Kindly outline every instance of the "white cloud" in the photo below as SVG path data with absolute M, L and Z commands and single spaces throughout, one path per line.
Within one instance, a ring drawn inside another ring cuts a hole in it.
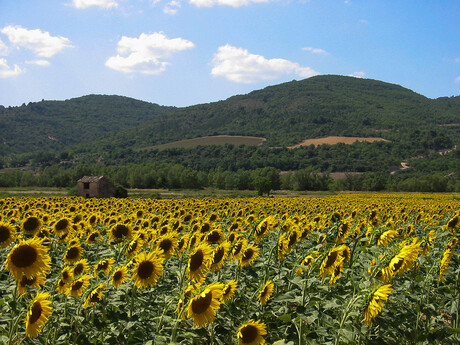
M 460 58 L 456 58 L 455 61 L 455 62 L 459 63 L 460 62 Z
M 456 78 L 455 81 L 459 83 L 460 83 L 460 76 Z
M 214 57 L 213 62 L 214 66 L 210 74 L 216 76 L 223 76 L 232 81 L 240 83 L 256 83 L 266 80 L 275 79 L 285 75 L 293 74 L 303 78 L 310 77 L 319 74 L 309 67 L 302 67 L 297 63 L 282 59 L 268 59 L 260 55 L 251 54 L 247 50 L 240 48 L 231 46 L 227 45 L 219 47 L 217 52 Z
M 180 2 L 174 0 L 170 2 L 164 7 L 163 12 L 166 14 L 173 15 L 177 14 L 178 10 L 181 6 Z
M 368 20 L 364 19 L 360 19 L 359 22 L 359 23 L 363 24 L 367 24 L 365 25 L 369 24 Z
M 218 5 L 224 5 L 228 6 L 235 7 L 247 6 L 253 3 L 264 3 L 272 1 L 273 0 L 189 0 L 191 4 L 192 4 L 198 7 L 212 7 Z
M 0 55 L 4 55 L 4 56 L 8 54 L 8 48 L 4 42 L 0 39 Z
M 30 30 L 19 26 L 7 26 L 0 31 L 9 37 L 7 38 L 14 44 L 34 51 L 38 56 L 50 58 L 65 48 L 71 47 L 69 39 L 61 36 L 51 36 L 49 32 L 45 32 L 39 29 Z
M 365 73 L 361 71 L 359 72 L 354 72 L 354 73 L 349 75 L 350 77 L 363 78 L 365 77 Z
M 310 52 L 316 54 L 328 54 L 325 50 L 318 48 L 309 47 L 305 47 L 303 48 L 302 49 L 302 50 Z
M 2 59 L 4 58 L 0 59 L 0 78 L 4 78 L 13 77 L 18 75 L 22 73 L 22 71 L 18 65 L 14 65 L 14 69 L 11 69 L 8 64 L 6 59 Z
M 175 52 L 193 48 L 195 44 L 190 41 L 180 38 L 169 39 L 161 32 L 157 32 L 152 34 L 147 34 L 143 33 L 137 38 L 123 36 L 118 43 L 117 50 L 118 54 L 109 58 L 106 62 L 106 66 L 112 69 L 125 73 L 157 74 L 163 72 L 169 63 L 163 60 Z
M 118 7 L 118 3 L 116 1 L 110 0 L 73 0 L 73 6 L 78 9 L 84 9 L 93 6 L 99 7 L 105 9 L 109 9 L 114 7 Z
M 47 60 L 29 60 L 31 61 L 26 61 L 27 64 L 31 64 L 41 66 L 49 66 L 50 64 L 51 63 Z

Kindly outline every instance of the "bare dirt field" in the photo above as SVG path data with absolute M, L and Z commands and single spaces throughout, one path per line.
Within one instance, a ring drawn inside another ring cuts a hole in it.
M 303 146 L 307 146 L 312 145 L 319 146 L 325 144 L 332 145 L 340 143 L 348 144 L 352 144 L 358 141 L 372 142 L 379 141 L 389 141 L 382 138 L 371 137 L 365 138 L 367 137 L 355 137 L 333 136 L 329 136 L 323 138 L 307 139 L 300 143 L 293 146 L 287 148 L 297 148 Z

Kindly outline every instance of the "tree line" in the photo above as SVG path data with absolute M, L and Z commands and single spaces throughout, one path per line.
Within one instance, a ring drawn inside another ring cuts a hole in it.
M 318 191 L 336 190 L 367 191 L 447 192 L 460 192 L 460 181 L 458 173 L 445 174 L 440 172 L 424 174 L 413 172 L 400 172 L 394 175 L 383 172 L 366 172 L 358 174 L 346 174 L 343 179 L 333 180 L 328 173 L 323 173 L 310 167 L 288 172 L 281 172 L 278 168 L 268 167 L 251 170 L 244 170 L 230 171 L 219 168 L 206 171 L 200 171 L 178 164 L 161 163 L 161 164 L 150 163 L 148 164 L 131 164 L 120 166 L 105 166 L 80 164 L 69 168 L 61 165 L 53 165 L 38 171 L 23 171 L 19 169 L 10 169 L 0 173 L 0 187 L 63 187 L 70 188 L 75 187 L 78 179 L 86 175 L 104 175 L 114 183 L 127 188 L 136 188 L 153 189 L 157 188 L 176 189 L 199 189 L 209 187 L 228 190 L 254 190 L 262 194 L 267 194 L 276 190 Z

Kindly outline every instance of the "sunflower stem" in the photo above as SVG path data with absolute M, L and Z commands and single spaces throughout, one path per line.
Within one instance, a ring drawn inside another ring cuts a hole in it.
M 177 319 L 171 334 L 171 344 L 175 344 L 176 342 L 177 334 L 177 330 L 181 320 L 184 313 L 187 309 L 187 305 L 184 303 L 177 318 Z
M 340 336 L 341 338 L 340 332 L 346 321 L 347 320 L 351 310 L 354 305 L 361 297 L 361 295 L 358 295 L 351 299 L 346 308 L 344 311 L 339 327 L 337 330 L 337 334 L 336 336 L 335 343 L 333 344 L 337 345 L 339 344 Z
M 131 319 L 133 315 L 134 308 L 134 304 L 136 292 L 136 287 L 134 284 L 131 290 L 131 296 L 130 307 L 129 318 Z
M 457 288 L 456 290 L 458 295 L 457 302 L 457 308 L 455 324 L 455 328 L 459 328 L 460 310 L 460 269 L 459 271 L 457 281 Z
M 275 244 L 272 248 L 270 252 L 269 257 L 267 263 L 265 267 L 264 280 L 263 280 L 264 282 L 267 281 L 268 273 L 269 268 L 271 263 L 271 259 L 273 255 L 274 250 L 277 249 L 278 245 L 278 242 L 275 242 Z
M 14 340 L 16 339 L 15 333 L 16 335 L 16 329 L 20 320 L 22 316 L 22 313 L 18 313 L 20 314 L 14 320 L 14 322 L 12 318 L 11 320 L 11 324 L 8 339 L 9 337 L 8 345 L 10 345 L 14 344 Z

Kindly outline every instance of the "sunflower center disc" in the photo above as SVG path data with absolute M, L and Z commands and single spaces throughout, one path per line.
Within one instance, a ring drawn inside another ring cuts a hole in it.
M 39 224 L 39 222 L 37 218 L 35 217 L 30 217 L 24 222 L 23 227 L 26 232 L 32 232 L 38 228 Z
M 10 233 L 9 229 L 5 226 L 0 226 L 0 243 L 4 242 L 10 238 Z
M 13 263 L 16 267 L 23 268 L 28 267 L 35 263 L 38 256 L 36 249 L 28 245 L 22 245 L 17 248 L 12 254 L 11 259 Z
M 113 280 L 116 281 L 117 281 L 121 280 L 122 276 L 122 272 L 120 271 L 118 271 L 114 273 Z
M 167 239 L 166 239 L 162 241 L 161 242 L 159 245 L 160 248 L 163 249 L 164 253 L 166 253 L 171 249 L 172 245 L 172 244 L 171 240 Z
M 206 297 L 201 297 L 201 296 L 197 298 L 192 301 L 192 310 L 194 314 L 201 314 L 205 312 L 210 306 L 212 301 L 212 292 L 208 292 L 205 296 Z
M 154 266 L 152 262 L 148 261 L 145 261 L 139 264 L 138 272 L 138 276 L 142 279 L 146 279 L 149 278 L 152 274 L 154 270 Z
M 123 236 L 127 236 L 128 232 L 128 230 L 126 226 L 124 225 L 118 224 L 120 225 L 117 225 L 113 232 L 114 236 L 118 238 L 122 238 Z
M 225 253 L 224 248 L 219 248 L 216 252 L 213 259 L 213 264 L 215 264 L 220 263 Z
M 79 249 L 77 247 L 73 247 L 69 249 L 66 254 L 66 258 L 72 260 L 70 259 L 74 259 L 78 257 L 79 257 Z
M 335 251 L 331 253 L 330 253 L 327 259 L 325 266 L 325 268 L 327 268 L 331 266 L 335 263 L 336 259 L 337 259 L 338 253 L 339 252 Z
M 191 256 L 190 263 L 190 271 L 196 271 L 201 265 L 203 261 L 204 256 L 201 250 L 200 250 Z
M 40 302 L 38 302 L 38 301 L 34 303 L 31 309 L 31 314 L 29 319 L 29 323 L 32 324 L 34 324 L 40 317 L 42 313 L 42 310 Z
M 248 325 L 241 330 L 243 344 L 250 343 L 252 343 L 257 337 L 258 333 L 257 328 L 251 325 Z
M 60 220 L 56 223 L 55 228 L 57 231 L 61 231 L 67 228 L 68 224 L 68 221 L 66 219 L 62 219 Z

